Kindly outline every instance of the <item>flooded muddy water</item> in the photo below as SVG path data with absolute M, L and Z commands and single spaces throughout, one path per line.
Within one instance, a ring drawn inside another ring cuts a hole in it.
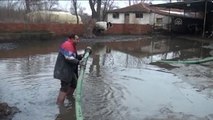
M 209 120 L 213 119 L 213 83 L 212 79 L 213 75 L 213 62 L 193 65 L 169 65 L 157 66 L 151 63 L 164 59 L 183 60 L 190 58 L 194 58 L 207 57 L 211 56 L 212 49 L 205 47 L 201 47 L 201 43 L 183 40 L 167 39 L 164 38 L 159 40 L 151 39 L 112 41 L 102 41 L 94 40 L 93 42 L 85 40 L 78 45 L 79 51 L 77 52 L 82 52 L 84 48 L 88 45 L 92 47 L 93 52 L 88 61 L 86 68 L 86 73 L 84 77 L 83 86 L 82 107 L 85 120 L 175 120 Z M 60 82 L 53 78 L 53 70 L 57 55 L 58 47 L 61 41 L 56 40 L 54 41 L 46 41 L 18 43 L 4 43 L 0 44 L 0 102 L 6 102 L 12 106 L 16 106 L 21 112 L 14 115 L 13 120 L 55 120 L 59 115 L 64 119 L 75 120 L 68 115 L 74 114 L 74 108 L 70 110 L 67 114 L 61 113 L 57 105 L 55 104 L 60 86 Z M 207 46 L 210 44 L 204 44 Z

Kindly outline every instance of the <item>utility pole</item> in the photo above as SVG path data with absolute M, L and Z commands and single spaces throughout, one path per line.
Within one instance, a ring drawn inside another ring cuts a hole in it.
M 206 20 L 207 9 L 207 5 L 208 3 L 207 2 L 209 1 L 205 0 L 205 4 L 204 13 L 204 17 L 203 26 L 203 30 L 202 37 L 206 36 L 205 35 L 205 32 Z

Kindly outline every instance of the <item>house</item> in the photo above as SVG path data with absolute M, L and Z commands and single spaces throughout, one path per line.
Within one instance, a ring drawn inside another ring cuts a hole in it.
M 166 13 L 161 11 L 155 7 L 151 7 L 149 4 L 145 3 L 138 3 L 140 4 L 136 4 L 122 8 L 118 9 L 113 9 L 115 10 L 108 11 L 107 16 L 107 21 L 112 23 L 113 24 L 134 24 L 147 25 L 151 25 L 159 28 L 168 29 L 168 25 L 171 21 L 171 19 L 170 17 L 165 15 Z

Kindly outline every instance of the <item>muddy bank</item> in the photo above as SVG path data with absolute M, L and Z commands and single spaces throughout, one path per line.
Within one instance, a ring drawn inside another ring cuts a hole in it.
M 33 32 L 16 32 L 12 33 L 10 32 L 6 32 L 0 33 L 0 42 L 10 42 L 21 41 L 25 40 L 23 41 L 32 40 L 41 40 L 39 41 L 46 40 L 51 40 L 53 38 L 54 34 L 50 32 L 46 31 L 42 31 L 38 32 L 37 31 Z
M 3 120 L 12 120 L 13 116 L 17 113 L 20 112 L 18 108 L 9 106 L 7 103 L 0 103 L 0 119 Z

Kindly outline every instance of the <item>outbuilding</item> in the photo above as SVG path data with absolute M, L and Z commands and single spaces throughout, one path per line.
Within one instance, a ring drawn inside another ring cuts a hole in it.
M 38 23 L 44 23 L 48 22 L 53 23 L 60 23 L 75 24 L 77 23 L 77 19 L 76 15 L 72 15 L 72 14 L 68 12 L 58 11 L 34 11 L 36 12 L 31 12 L 27 14 L 27 18 L 29 22 Z M 78 16 L 79 20 L 79 24 L 82 24 L 81 18 L 82 17 Z

